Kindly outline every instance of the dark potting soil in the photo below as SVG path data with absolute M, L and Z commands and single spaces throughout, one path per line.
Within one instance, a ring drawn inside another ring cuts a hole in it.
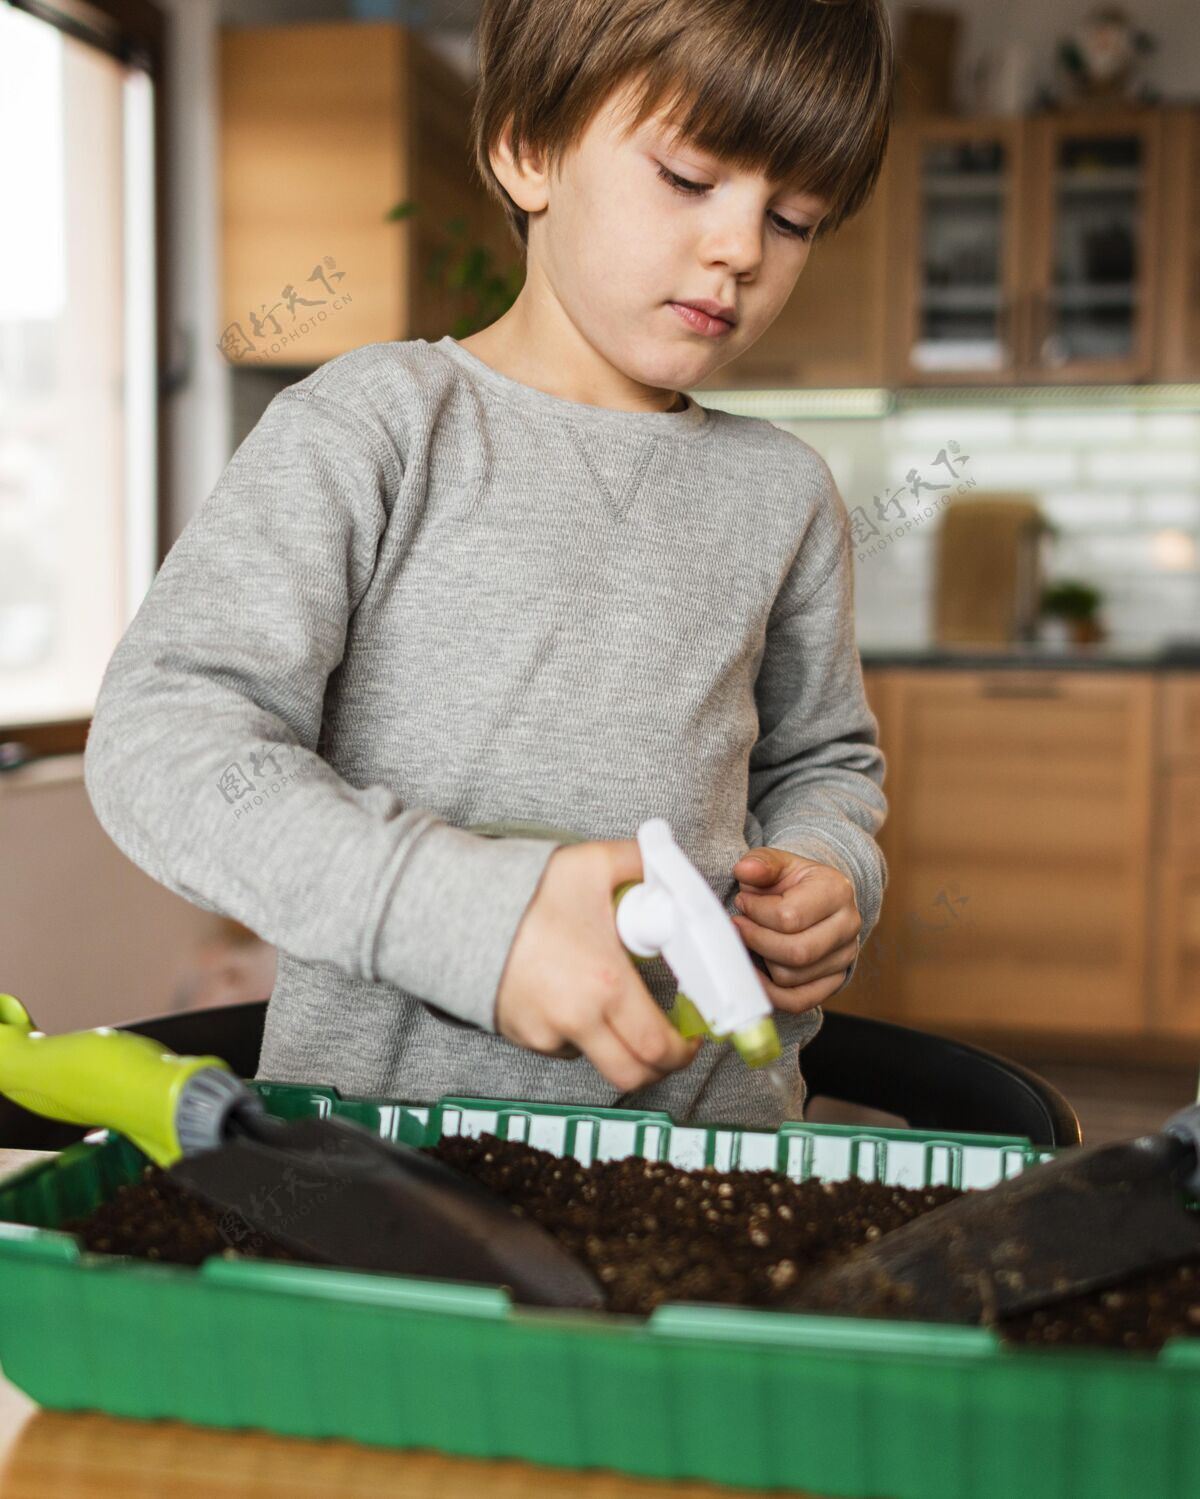
M 429 1153 L 476 1179 L 548 1230 L 597 1275 L 611 1311 L 645 1316 L 664 1300 L 770 1307 L 800 1284 L 805 1276 L 962 1194 L 945 1185 L 915 1190 L 858 1180 L 797 1182 L 771 1171 L 690 1170 L 634 1157 L 585 1165 L 543 1150 L 486 1135 L 443 1138 Z M 304 1263 L 304 1257 L 237 1219 L 214 1212 L 153 1165 L 88 1216 L 62 1223 L 90 1250 L 195 1266 L 214 1253 Z M 1104 1346 L 1151 1353 L 1173 1334 L 1200 1334 L 1200 1265 L 1199 1261 L 1131 1278 L 1119 1287 L 1074 1298 L 1051 1308 L 1000 1321 L 997 1330 L 1009 1341 L 1040 1346 Z

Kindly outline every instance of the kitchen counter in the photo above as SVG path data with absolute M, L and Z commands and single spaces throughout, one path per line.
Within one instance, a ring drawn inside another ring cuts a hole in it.
M 376 1499 L 383 1494 L 401 1499 L 480 1499 L 525 1499 L 535 1491 L 541 1499 L 715 1499 L 763 1499 L 762 1491 L 696 1482 L 640 1479 L 605 1470 L 579 1471 L 512 1460 L 488 1461 L 449 1456 L 426 1450 L 392 1450 L 339 1441 L 287 1438 L 260 1431 L 233 1431 L 195 1427 L 172 1420 L 145 1422 L 110 1417 L 101 1413 L 44 1411 L 0 1377 L 0 1499 L 112 1499 L 113 1495 L 205 1494 L 230 1499 L 297 1499 L 301 1496 Z M 792 1499 L 806 1499 L 801 1491 L 789 1490 Z
M 1008 647 L 931 645 L 900 647 L 859 642 L 859 650 L 863 668 L 873 669 L 891 667 L 978 670 L 986 669 L 1101 670 L 1157 671 L 1162 670 L 1200 670 L 1200 638 L 1124 645 L 1105 642 L 1087 646 L 1066 647 L 1042 641 Z
M 219 1495 L 224 1499 L 377 1498 L 436 1499 L 525 1499 L 535 1491 L 541 1499 L 715 1499 L 763 1499 L 762 1491 L 696 1482 L 640 1479 L 605 1470 L 579 1471 L 512 1460 L 488 1461 L 449 1456 L 427 1450 L 402 1451 L 337 1441 L 288 1438 L 260 1431 L 234 1431 L 190 1426 L 173 1420 L 138 1422 L 97 1413 L 44 1411 L 0 1377 L 0 1499 L 111 1499 L 114 1494 L 140 1495 L 177 1493 Z M 789 1490 L 792 1499 L 807 1499 L 801 1491 Z

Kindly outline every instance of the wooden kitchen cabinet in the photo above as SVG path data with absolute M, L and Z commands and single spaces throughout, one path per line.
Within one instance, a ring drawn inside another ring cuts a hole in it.
M 1163 111 L 1159 108 L 1139 108 L 1084 116 L 1048 114 L 1030 119 L 1028 260 L 1023 276 L 1025 286 L 1022 377 L 1030 382 L 1136 381 L 1151 375 L 1158 290 Z
M 1164 112 L 1162 155 L 1165 190 L 1162 200 L 1162 227 L 1158 273 L 1160 285 L 1154 378 L 1164 382 L 1200 380 L 1200 109 L 1175 105 Z
M 1160 687 L 1159 773 L 1162 793 L 1158 801 L 1157 845 L 1152 884 L 1154 929 L 1152 945 L 1151 1029 L 1160 1032 L 1191 1037 L 1200 1036 L 1200 676 L 1166 673 Z
M 898 122 L 894 129 L 893 285 L 887 354 L 890 379 L 896 384 L 1028 384 L 1192 378 L 1200 352 L 1200 315 L 1196 303 L 1200 111 L 1191 106 L 1138 107 L 1100 112 L 1051 112 L 1015 119 L 924 118 Z
M 1200 676 L 1193 673 L 1168 673 L 1162 674 L 1160 705 L 1160 736 L 1164 769 L 1168 771 L 1200 772 Z
M 894 296 L 891 312 L 889 362 L 892 376 L 899 384 L 1000 383 L 1017 378 L 1020 355 L 1016 345 L 1017 313 L 1021 298 L 1019 242 L 1026 134 L 1019 119 L 930 118 L 897 123 L 893 131 L 895 206 L 892 225 Z
M 223 28 L 220 41 L 220 102 L 223 301 L 221 345 L 232 363 L 312 367 L 367 342 L 443 336 L 462 309 L 451 293 L 428 282 L 425 273 L 435 246 L 450 242 L 445 221 L 463 217 L 473 241 L 489 244 L 505 268 L 521 258 L 499 211 L 470 174 L 467 127 L 474 87 L 408 28 L 397 23 L 332 23 Z M 398 222 L 385 221 L 386 212 L 404 198 L 417 201 L 420 212 Z
M 868 696 L 880 721 L 890 810 L 883 843 L 890 873 L 881 920 L 865 948 L 854 980 L 835 1005 L 935 1029 L 984 1029 L 1122 1036 L 1145 1033 L 1155 685 L 1149 673 L 932 669 L 876 673 Z

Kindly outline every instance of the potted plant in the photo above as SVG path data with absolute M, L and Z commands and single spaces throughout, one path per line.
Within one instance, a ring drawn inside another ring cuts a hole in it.
M 439 246 L 433 252 L 425 269 L 426 280 L 469 300 L 469 305 L 458 317 L 449 333 L 456 339 L 463 339 L 494 322 L 512 306 L 524 282 L 525 266 L 516 265 L 503 275 L 494 268 L 492 250 L 486 246 L 467 242 L 467 222 L 461 216 L 445 221 L 446 232 L 459 243 Z M 402 220 L 419 211 L 419 203 L 407 198 L 389 210 L 384 217 L 389 221 Z
M 1097 588 L 1083 581 L 1074 579 L 1059 579 L 1047 585 L 1041 594 L 1040 616 L 1063 621 L 1072 644 L 1081 645 L 1094 643 L 1105 639 L 1105 632 L 1098 618 L 1098 612 L 1103 596 Z

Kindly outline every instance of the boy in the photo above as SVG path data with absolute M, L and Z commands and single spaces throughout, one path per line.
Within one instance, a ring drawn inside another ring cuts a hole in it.
M 815 239 L 862 205 L 878 177 L 890 123 L 892 48 L 883 0 L 485 0 L 478 28 L 480 84 L 473 122 L 477 165 L 526 249 L 527 280 L 511 310 L 472 338 L 374 343 L 332 360 L 276 397 L 169 554 L 106 670 L 86 750 L 85 782 L 101 824 L 134 862 L 192 902 L 231 915 L 280 949 L 258 1075 L 422 1102 L 454 1093 L 662 1109 L 678 1120 L 773 1128 L 804 1109 L 798 1053 L 820 1026 L 820 1004 L 845 986 L 879 910 L 887 871 L 874 836 L 885 818 L 884 763 L 854 641 L 848 515 L 826 464 L 807 444 L 765 421 L 708 411 L 681 393 L 752 344 L 785 304 Z M 611 891 L 642 874 L 636 828 L 660 815 L 737 922 L 777 1013 L 793 1094 L 784 1102 L 730 1047 L 682 1040 L 665 1017 L 676 987 L 662 959 L 636 969 L 616 937 Z M 465 829 L 497 820 L 555 825 L 588 840 L 486 839 Z

